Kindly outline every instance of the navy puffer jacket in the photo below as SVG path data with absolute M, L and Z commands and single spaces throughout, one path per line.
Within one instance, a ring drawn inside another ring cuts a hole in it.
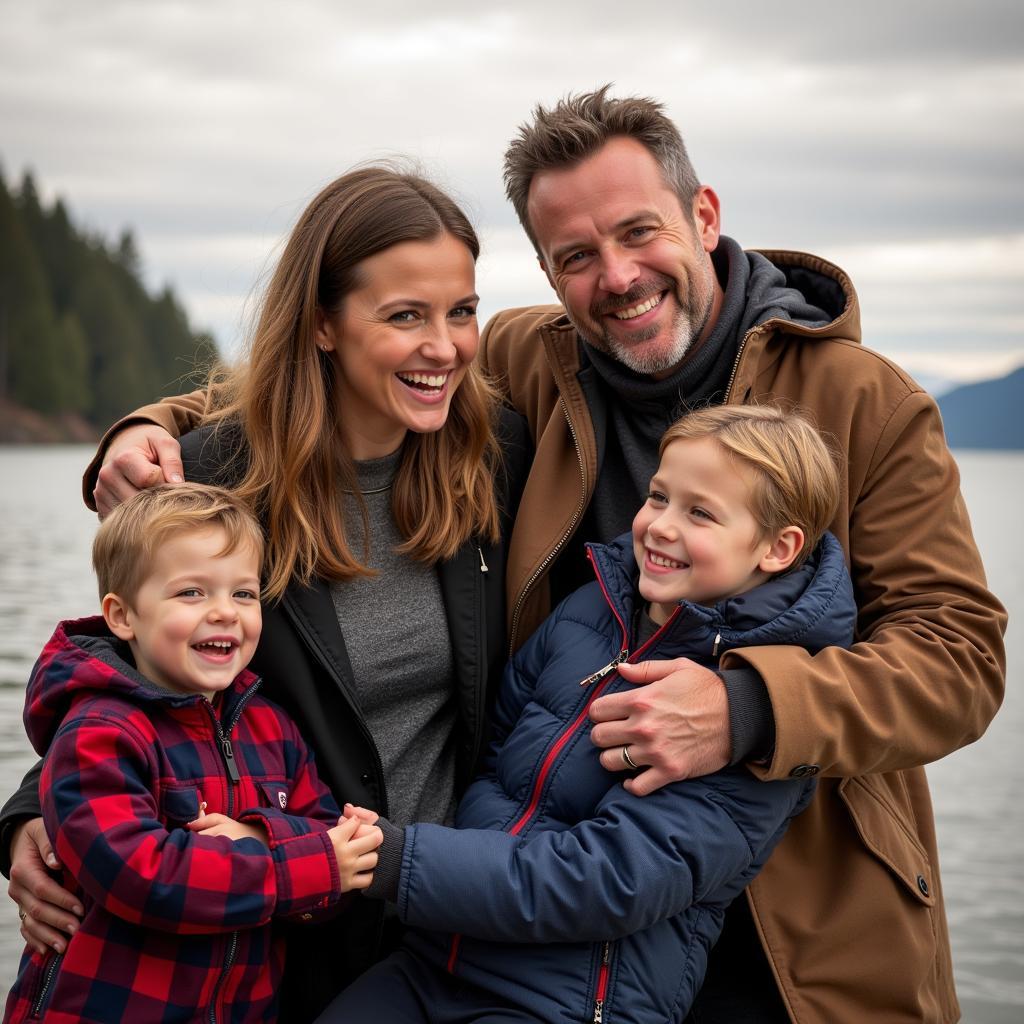
M 719 934 L 725 909 L 759 871 L 792 817 L 806 806 L 814 786 L 809 779 L 760 783 L 742 766 L 668 786 L 645 798 L 634 797 L 598 762 L 598 750 L 589 740 L 588 707 L 598 696 L 628 687 L 613 669 L 619 660 L 686 657 L 711 665 L 731 647 L 796 643 L 811 650 L 851 643 L 856 610 L 840 544 L 828 534 L 805 566 L 710 608 L 683 602 L 656 635 L 636 651 L 631 648 L 637 573 L 629 535 L 589 551 L 598 579 L 564 600 L 508 666 L 495 715 L 496 733 L 484 775 L 473 783 L 459 806 L 456 830 L 422 823 L 406 829 L 398 900 L 401 918 L 415 927 L 405 942 L 423 957 L 551 1022 L 627 1020 L 641 1024 L 682 1020 L 702 980 L 708 952 Z

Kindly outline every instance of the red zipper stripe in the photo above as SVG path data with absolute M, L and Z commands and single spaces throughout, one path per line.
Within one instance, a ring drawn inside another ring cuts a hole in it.
M 575 733 L 587 719 L 591 705 L 607 688 L 618 673 L 614 668 L 593 690 L 578 716 L 560 735 L 546 756 L 536 777 L 529 802 L 522 815 L 509 830 L 509 834 L 515 836 L 526 826 L 538 808 L 546 780 L 555 760 Z M 587 556 L 595 571 L 595 576 L 607 603 L 622 630 L 622 644 L 620 650 L 628 650 L 628 631 L 608 593 L 604 580 L 595 563 L 591 552 L 588 547 Z M 669 618 L 644 645 L 625 660 L 631 662 L 653 643 L 681 610 L 677 607 Z M 453 975 L 456 964 L 461 937 L 461 933 L 454 933 L 452 939 L 446 970 Z M 602 966 L 603 985 L 607 986 L 607 966 Z

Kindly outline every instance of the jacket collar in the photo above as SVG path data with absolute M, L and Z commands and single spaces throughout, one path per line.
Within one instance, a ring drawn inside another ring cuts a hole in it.
M 670 656 L 673 645 L 706 647 L 716 655 L 735 647 L 796 643 L 813 651 L 832 645 L 849 645 L 856 621 L 856 606 L 842 548 L 832 533 L 826 533 L 811 556 L 797 569 L 772 578 L 752 590 L 709 607 L 684 600 L 659 635 L 659 656 Z M 624 534 L 608 545 L 587 544 L 588 552 L 603 592 L 616 618 L 624 624 L 632 642 L 632 623 L 640 598 L 637 588 L 639 573 L 633 552 L 632 534 Z

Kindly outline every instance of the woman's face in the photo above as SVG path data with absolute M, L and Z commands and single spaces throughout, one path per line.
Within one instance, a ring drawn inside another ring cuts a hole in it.
M 434 240 L 401 242 L 363 261 L 358 268 L 363 285 L 347 295 L 339 312 L 320 317 L 316 342 L 333 354 L 338 373 L 339 416 L 344 437 L 354 460 L 382 457 L 396 450 L 409 430 L 422 433 L 440 430 L 447 419 L 450 403 L 478 349 L 479 335 L 476 317 L 475 268 L 472 254 L 462 242 L 447 233 Z

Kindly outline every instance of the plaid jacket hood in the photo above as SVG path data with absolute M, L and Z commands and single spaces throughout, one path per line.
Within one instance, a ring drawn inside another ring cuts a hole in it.
M 140 674 L 131 663 L 128 645 L 111 634 L 101 616 L 61 621 L 37 660 L 28 684 L 23 718 L 27 735 L 36 753 L 45 756 L 56 733 L 73 705 L 87 695 L 118 695 L 146 710 L 147 714 L 159 714 L 159 704 L 170 709 L 188 707 L 203 699 L 200 695 L 175 693 L 153 683 Z M 260 683 L 253 673 L 244 669 L 221 699 L 221 717 L 227 721 L 239 702 Z
M 35 748 L 47 754 L 39 787 L 45 824 L 70 884 L 86 908 L 83 920 L 62 956 L 25 953 L 8 1001 L 4 1021 L 273 1021 L 277 1014 L 276 992 L 284 963 L 284 936 L 271 920 L 284 917 L 313 922 L 336 912 L 341 898 L 337 862 L 326 830 L 338 821 L 339 809 L 321 782 L 298 728 L 280 709 L 257 694 L 258 678 L 242 672 L 216 709 L 199 695 L 174 694 L 150 683 L 122 658 L 120 646 L 99 618 L 61 623 L 34 667 L 26 698 L 25 723 Z M 197 835 L 186 828 L 204 802 L 208 811 L 263 825 L 269 841 Z

